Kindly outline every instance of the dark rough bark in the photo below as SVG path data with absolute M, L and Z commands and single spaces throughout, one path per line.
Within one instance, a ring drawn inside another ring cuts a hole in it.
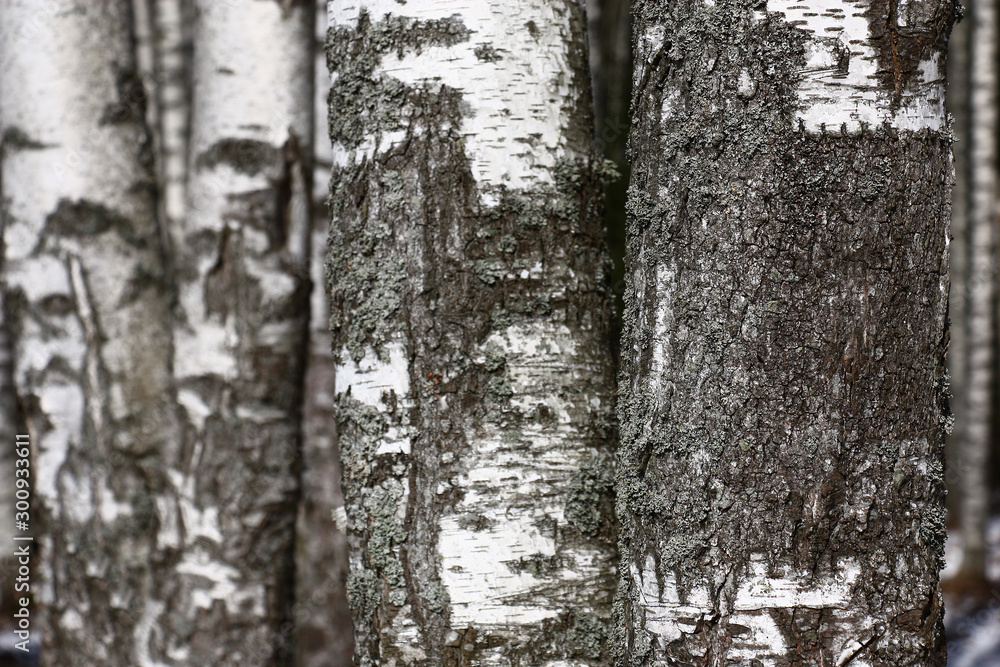
M 808 131 L 798 122 L 796 92 L 809 35 L 755 2 L 653 2 L 634 2 L 637 61 L 644 64 L 634 92 L 626 305 L 618 492 L 622 555 L 616 665 L 944 665 L 938 577 L 944 542 L 942 444 L 946 420 L 945 327 L 951 160 L 948 131 L 895 129 L 888 123 L 855 131 Z M 910 2 L 911 10 L 933 19 L 897 31 L 895 3 L 873 2 L 863 7 L 880 60 L 886 105 L 897 103 L 919 62 L 942 50 L 953 10 L 949 2 Z
M 593 158 L 582 12 L 577 2 L 530 2 L 548 7 L 559 21 L 568 16 L 568 97 L 557 99 L 571 122 L 558 129 L 566 155 L 531 188 L 479 182 L 462 134 L 475 94 L 432 80 L 410 85 L 381 70 L 383 61 L 411 58 L 438 47 L 476 48 L 470 71 L 525 56 L 464 25 L 461 14 L 433 20 L 368 16 L 330 28 L 328 62 L 336 77 L 330 99 L 330 135 L 342 157 L 335 161 L 331 185 L 332 219 L 328 264 L 335 351 L 339 353 L 337 407 L 352 564 L 348 591 L 354 614 L 357 664 L 468 665 L 540 665 L 563 658 L 577 665 L 601 664 L 612 582 L 613 529 L 609 508 L 612 384 L 608 337 L 607 273 L 600 205 L 602 162 Z M 529 583 L 507 598 L 489 585 L 475 592 L 482 608 L 510 609 L 509 621 L 497 623 L 480 616 L 449 581 L 462 578 L 451 534 L 446 548 L 442 525 L 458 524 L 474 541 L 510 530 L 507 518 L 534 516 L 534 531 L 554 544 L 554 554 L 478 551 L 476 556 Z M 509 121 L 511 165 L 533 154 L 547 157 L 547 139 L 523 135 L 519 108 Z M 558 338 L 538 338 L 537 350 L 515 350 L 516 331 L 558 331 Z M 525 21 L 517 29 L 540 37 L 538 49 L 552 49 L 554 27 Z M 490 468 L 483 443 L 493 443 L 498 481 L 469 478 Z M 377 369 L 384 388 L 364 399 L 365 369 Z M 505 88 L 500 79 L 493 94 L 517 100 L 517 88 Z M 490 9 L 516 15 L 522 7 L 496 5 Z M 476 496 L 490 501 L 476 511 L 468 509 Z M 368 155 L 363 142 L 375 137 L 377 149 Z

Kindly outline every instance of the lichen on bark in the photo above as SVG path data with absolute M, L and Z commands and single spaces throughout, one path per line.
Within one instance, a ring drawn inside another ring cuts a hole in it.
M 608 453 L 613 440 L 606 267 L 599 193 L 606 166 L 591 153 L 580 7 L 546 0 L 515 6 L 487 2 L 457 14 L 446 2 L 433 2 L 413 17 L 409 6 L 378 16 L 333 5 L 327 50 L 332 79 L 330 132 L 335 147 L 327 276 L 338 373 L 339 439 L 348 456 L 344 479 L 353 571 L 373 572 L 380 583 L 374 622 L 355 625 L 358 663 L 389 661 L 419 665 L 499 664 L 528 665 L 573 658 L 573 664 L 597 664 L 604 643 L 565 642 L 558 636 L 574 624 L 571 610 L 581 605 L 606 618 L 609 610 L 613 520 L 592 536 L 570 527 L 564 512 L 568 479 L 589 460 Z M 530 50 L 512 51 L 499 34 L 534 41 L 545 57 L 561 57 L 571 72 L 518 87 L 506 85 L 497 68 L 527 68 Z M 491 117 L 520 94 L 546 96 L 546 104 L 527 105 L 499 137 L 502 121 Z M 368 596 L 354 595 L 356 619 L 366 617 Z M 548 116 L 554 90 L 561 118 Z M 514 530 L 531 544 L 507 544 Z M 523 28 L 534 19 L 535 34 Z

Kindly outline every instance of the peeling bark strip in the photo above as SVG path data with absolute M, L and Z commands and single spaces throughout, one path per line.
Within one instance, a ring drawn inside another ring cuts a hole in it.
M 185 426 L 181 446 L 166 464 L 173 498 L 160 506 L 162 546 L 170 551 L 176 580 L 160 619 L 165 637 L 160 660 L 193 665 L 273 665 L 288 660 L 293 579 L 292 569 L 303 370 L 308 313 L 309 145 L 312 129 L 312 32 L 315 13 L 306 2 L 288 8 L 278 2 L 204 0 L 197 5 L 191 153 L 187 215 L 174 234 L 180 320 L 175 329 L 175 373 Z
M 16 392 L 31 436 L 34 504 L 44 534 L 37 535 L 39 583 L 31 588 L 39 613 L 31 628 L 41 635 L 46 664 L 147 665 L 154 605 L 151 576 L 156 517 L 154 493 L 163 485 L 156 459 L 176 433 L 170 405 L 170 353 L 168 293 L 156 220 L 142 87 L 135 75 L 127 3 L 91 0 L 47 6 L 41 21 L 37 2 L 11 0 L 0 3 L 0 129 L 2 133 L 4 285 L 5 312 L 13 341 Z
M 603 639 L 613 585 L 614 526 L 609 508 L 612 387 L 608 334 L 607 269 L 599 204 L 603 164 L 593 159 L 583 13 L 579 3 L 558 0 L 397 3 L 383 0 L 329 2 L 330 131 L 334 146 L 328 269 L 334 348 L 340 355 L 336 381 L 338 424 L 352 568 L 347 587 L 355 619 L 356 659 L 359 665 L 594 665 L 607 663 Z
M 944 540 L 942 444 L 946 421 L 944 364 L 949 196 L 952 175 L 948 134 L 930 115 L 917 121 L 910 111 L 937 105 L 920 63 L 941 63 L 954 6 L 945 1 L 843 3 L 843 15 L 867 21 L 840 84 L 824 88 L 825 100 L 810 100 L 812 62 L 832 3 L 811 12 L 807 2 L 777 13 L 774 3 L 693 0 L 671 3 L 635 1 L 636 72 L 625 323 L 618 496 L 623 551 L 616 614 L 618 665 L 823 665 L 889 667 L 945 664 L 938 579 Z M 873 48 L 877 68 L 861 90 L 852 79 L 855 57 L 868 58 Z M 840 122 L 822 132 L 819 110 Z

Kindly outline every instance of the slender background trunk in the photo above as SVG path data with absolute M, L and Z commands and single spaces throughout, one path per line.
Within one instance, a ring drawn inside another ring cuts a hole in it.
M 996 6 L 994 0 L 974 0 L 971 4 L 970 130 L 971 204 L 969 211 L 970 239 L 968 332 L 968 356 L 961 447 L 962 496 L 961 500 L 962 556 L 959 576 L 972 584 L 985 582 L 985 527 L 989 509 L 989 466 L 992 432 L 993 394 L 996 334 L 996 236 L 997 214 L 996 196 L 997 156 L 997 31 Z
M 949 524 L 960 517 L 962 469 L 961 447 L 965 418 L 966 387 L 969 359 L 969 299 L 970 255 L 969 214 L 971 172 L 969 155 L 971 150 L 970 123 L 970 60 L 969 35 L 970 29 L 969 8 L 965 7 L 965 19 L 956 24 L 948 44 L 948 69 L 947 108 L 954 118 L 952 127 L 955 140 L 953 148 L 956 177 L 953 190 L 951 259 L 950 264 L 951 285 L 949 299 L 949 333 L 948 364 L 952 397 L 950 403 L 953 412 L 955 428 L 948 438 L 946 444 Z
M 335 351 L 339 354 L 336 382 L 338 425 L 351 556 L 348 592 L 354 615 L 357 664 L 480 665 L 603 665 L 605 627 L 612 588 L 613 526 L 608 513 L 613 432 L 607 272 L 600 204 L 602 162 L 593 157 L 584 14 L 579 3 L 554 0 L 460 4 L 441 0 L 408 5 L 332 0 L 328 56 L 331 69 L 330 131 L 334 146 L 331 235 L 328 262 Z
M 617 612 L 619 664 L 924 666 L 945 664 L 938 577 L 944 542 L 943 471 L 944 339 L 948 281 L 947 246 L 952 165 L 943 104 L 944 49 L 954 10 L 950 2 L 700 2 L 638 1 L 634 3 L 635 73 L 628 256 L 618 500 L 624 550 Z
M 303 667 L 337 667 L 351 665 L 353 649 L 350 611 L 347 605 L 345 586 L 348 567 L 346 538 L 342 518 L 332 515 L 334 508 L 343 508 L 335 427 L 336 423 L 334 365 L 324 271 L 330 215 L 327 201 L 333 153 L 326 122 L 317 122 L 314 135 L 315 163 L 313 174 L 313 218 L 310 273 L 312 280 L 308 358 L 303 410 L 302 492 L 297 525 L 296 592 L 297 664 Z M 325 0 L 317 3 L 314 109 L 316 118 L 326 121 L 330 78 L 325 59 L 327 16 Z
M 301 407 L 309 292 L 308 276 L 314 8 L 310 2 L 207 1 L 196 3 L 191 136 L 186 215 L 173 228 L 178 297 L 174 368 L 185 427 L 176 453 L 164 462 L 174 499 L 161 508 L 160 543 L 172 553 L 172 585 L 161 622 L 169 640 L 164 650 L 169 659 L 191 665 L 278 665 L 290 659 L 294 586 L 293 557 L 301 436 Z

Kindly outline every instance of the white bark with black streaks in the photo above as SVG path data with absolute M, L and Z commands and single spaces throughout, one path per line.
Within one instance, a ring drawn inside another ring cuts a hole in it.
M 0 3 L 0 123 L 3 132 L 4 296 L 13 334 L 15 382 L 32 443 L 33 511 L 45 522 L 32 525 L 41 558 L 32 587 L 46 659 L 51 664 L 147 665 L 148 627 L 141 621 L 155 604 L 151 560 L 154 556 L 151 509 L 161 481 L 157 466 L 149 464 L 176 434 L 169 401 L 169 312 L 159 232 L 156 224 L 141 84 L 136 75 L 127 2 L 18 2 Z
M 880 70 L 877 48 L 870 29 L 867 4 L 849 0 L 838 0 L 819 3 L 804 2 L 800 0 L 768 0 L 765 11 L 778 13 L 790 24 L 811 35 L 806 47 L 806 62 L 798 74 L 800 78 L 796 88 L 799 99 L 797 118 L 808 131 L 818 132 L 824 127 L 831 132 L 858 132 L 863 124 L 873 128 L 885 122 L 896 128 L 915 131 L 924 128 L 940 131 L 946 124 L 943 55 L 936 53 L 921 63 L 905 85 L 897 78 L 894 90 L 884 85 L 884 70 Z M 931 17 L 923 15 L 935 9 L 923 2 L 901 2 L 896 5 L 893 17 L 896 29 L 903 31 L 916 27 Z M 741 97 L 753 96 L 747 73 L 746 84 L 739 89 Z
M 174 368 L 185 431 L 177 457 L 164 463 L 175 499 L 161 504 L 161 542 L 172 549 L 178 581 L 169 598 L 161 621 L 169 638 L 166 651 L 182 664 L 270 664 L 287 656 L 292 633 L 283 623 L 291 618 L 295 506 L 299 495 L 296 468 L 301 434 L 300 409 L 308 308 L 309 172 L 312 119 L 313 10 L 307 3 L 208 0 L 197 3 L 187 209 L 180 219 L 171 218 L 180 313 L 175 329 Z M 176 21 L 161 13 L 160 20 L 171 25 L 174 46 L 164 53 L 171 78 L 165 90 L 163 122 L 180 115 L 176 74 Z M 165 127 L 168 197 L 175 197 L 179 181 L 169 167 L 183 153 L 180 125 Z
M 580 3 L 545 0 L 518 2 L 443 0 L 403 4 L 381 0 L 330 1 L 331 133 L 334 138 L 333 217 L 330 268 L 341 446 L 352 570 L 347 589 L 354 608 L 358 664 L 477 665 L 535 664 L 588 665 L 600 659 L 609 599 L 610 529 L 599 510 L 601 494 L 610 490 L 608 458 L 612 396 L 598 178 L 593 160 L 583 12 Z M 580 507 L 568 503 L 577 479 L 594 516 L 580 528 Z M 589 627 L 589 651 L 573 643 Z

